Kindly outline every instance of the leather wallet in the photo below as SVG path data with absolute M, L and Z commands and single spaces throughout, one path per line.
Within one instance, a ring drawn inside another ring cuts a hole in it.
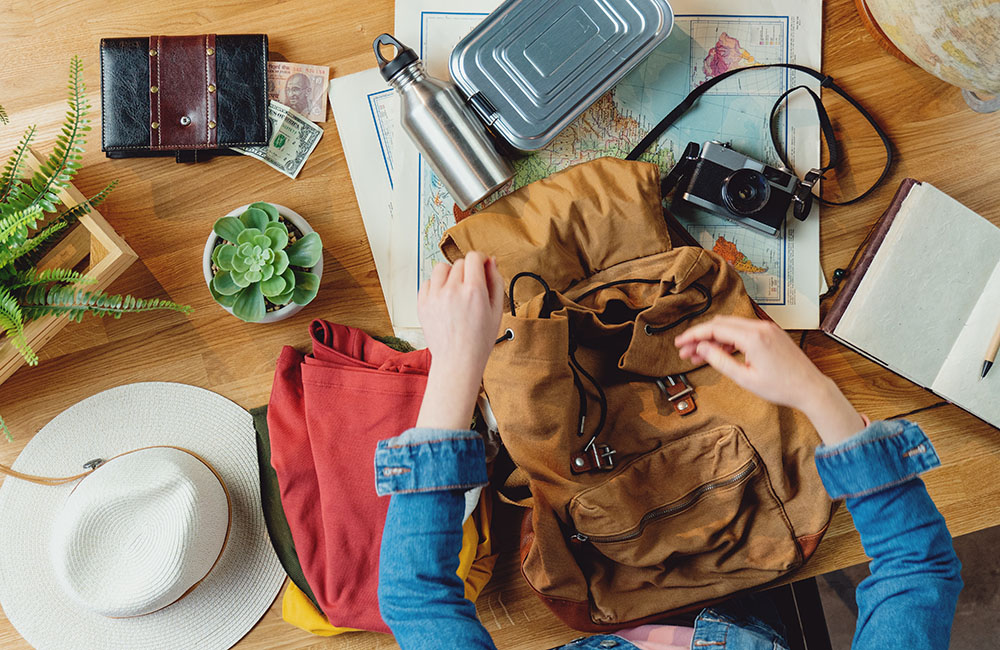
M 147 38 L 110 38 L 101 40 L 102 149 L 109 158 L 174 156 L 178 162 L 193 162 L 216 155 L 234 155 L 229 146 L 267 145 L 269 137 L 267 64 L 268 40 L 265 34 L 218 35 L 209 34 L 197 36 L 151 36 Z

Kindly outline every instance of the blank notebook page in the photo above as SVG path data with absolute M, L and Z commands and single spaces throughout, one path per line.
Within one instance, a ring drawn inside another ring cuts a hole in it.
M 835 330 L 835 335 L 922 386 L 932 387 L 1000 261 L 1000 229 L 929 184 L 925 183 L 912 187 Z M 987 333 L 978 350 L 980 368 L 989 337 Z M 952 401 L 962 402 L 961 395 L 944 396 Z M 974 379 L 978 375 L 976 368 L 968 369 Z
M 985 290 L 973 310 L 943 366 L 931 387 L 937 393 L 996 426 L 1000 426 L 1000 365 L 994 367 L 985 379 L 980 377 L 987 346 L 1000 320 L 1000 262 L 998 262 Z

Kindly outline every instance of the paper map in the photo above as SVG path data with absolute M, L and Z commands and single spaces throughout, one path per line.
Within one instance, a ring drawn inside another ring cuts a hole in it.
M 756 3 L 756 15 L 739 15 L 743 5 L 733 0 L 674 0 L 675 28 L 668 39 L 542 151 L 514 161 L 515 179 L 500 195 L 574 164 L 604 156 L 622 157 L 695 86 L 726 70 L 763 63 L 792 62 L 820 68 L 821 1 L 772 0 Z M 785 329 L 818 327 L 820 282 L 818 207 L 803 224 L 792 219 L 777 239 L 692 209 L 677 201 L 672 208 L 701 244 L 727 259 L 743 277 L 749 292 Z M 390 257 L 391 278 L 379 273 L 397 332 L 419 327 L 416 317 L 416 292 L 435 262 L 443 260 L 437 245 L 446 230 L 464 215 L 404 134 L 379 131 L 393 128 L 390 121 L 367 126 L 378 135 L 374 145 L 383 148 L 393 141 L 392 216 Z M 747 72 L 711 90 L 643 156 L 667 173 L 688 142 L 723 141 L 745 154 L 775 165 L 778 161 L 767 138 L 767 122 L 774 100 L 791 85 L 808 84 L 818 92 L 818 82 L 786 70 Z M 417 50 L 432 77 L 449 78 L 447 60 L 454 45 L 500 3 L 496 0 L 424 0 L 396 4 L 396 38 Z M 819 131 L 809 99 L 799 96 L 780 113 L 782 136 L 799 175 L 819 163 Z M 378 116 L 373 107 L 369 121 Z

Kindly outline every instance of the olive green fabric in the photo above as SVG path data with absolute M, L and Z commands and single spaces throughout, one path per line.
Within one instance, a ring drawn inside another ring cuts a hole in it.
M 298 559 L 291 533 L 281 502 L 277 477 L 270 461 L 271 454 L 267 420 L 267 405 L 250 410 L 256 431 L 257 449 L 263 512 L 269 536 L 279 560 L 289 577 L 316 607 L 317 611 L 321 611 L 314 595 L 305 578 Z

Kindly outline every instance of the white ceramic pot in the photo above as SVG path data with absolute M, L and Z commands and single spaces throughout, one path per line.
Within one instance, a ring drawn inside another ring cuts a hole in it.
M 287 207 L 270 203 L 278 210 L 279 214 L 296 227 L 303 236 L 314 231 L 302 216 Z M 203 269 L 206 285 L 210 285 L 213 277 L 212 270 L 212 256 L 218 236 L 213 230 L 209 235 L 204 249 L 203 260 Z M 292 316 L 299 312 L 304 306 L 291 303 L 274 311 L 268 312 L 259 323 L 271 323 L 283 320 Z M 322 280 L 323 260 L 321 254 L 320 261 L 310 270 Z M 252 204 L 246 204 L 230 212 L 226 216 L 238 217 Z M 217 305 L 231 314 L 234 312 L 229 308 L 219 304 L 213 299 Z

